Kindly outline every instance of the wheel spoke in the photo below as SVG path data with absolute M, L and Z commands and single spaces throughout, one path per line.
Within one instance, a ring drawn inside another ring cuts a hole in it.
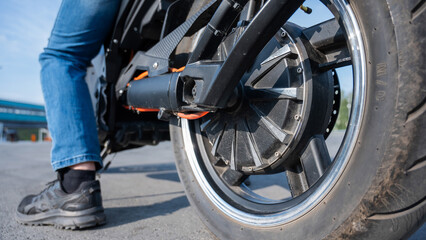
M 247 119 L 245 119 L 243 126 L 244 126 L 244 130 L 246 134 L 247 141 L 249 146 L 250 152 L 253 158 L 253 160 L 255 164 L 255 166 L 259 166 L 262 165 L 261 157 L 259 153 L 258 153 L 259 151 L 255 141 L 252 135 L 252 133 L 249 129 L 247 121 Z
M 306 149 L 300 158 L 309 186 L 311 186 L 322 176 L 329 165 L 330 165 L 331 161 L 323 135 L 315 135 L 310 141 Z
M 286 64 L 283 63 L 283 59 L 294 59 L 298 57 L 297 51 L 295 50 L 295 46 L 290 43 L 282 47 L 277 49 L 278 46 L 273 44 L 269 44 L 265 47 L 266 51 L 270 52 L 271 55 L 266 59 L 262 59 L 260 58 L 256 59 L 254 66 L 256 66 L 250 74 L 250 77 L 247 79 L 246 84 L 248 86 L 254 86 L 266 76 L 269 74 L 274 74 L 274 72 L 281 71 L 286 68 Z
M 294 48 L 293 44 L 288 44 L 284 46 L 276 51 L 270 56 L 261 63 L 262 66 L 268 64 L 266 63 L 271 63 L 268 65 L 272 66 L 279 62 L 282 59 L 286 57 L 293 58 L 297 58 L 297 54 Z
M 238 186 L 242 184 L 246 179 L 248 176 L 249 175 L 244 175 L 242 172 L 234 170 L 230 168 L 228 168 L 228 169 L 224 171 L 222 175 L 221 175 L 223 180 L 228 184 L 232 186 Z
M 303 100 L 303 88 L 290 87 L 288 88 L 255 88 L 247 87 L 245 90 L 246 95 L 248 96 L 251 101 L 260 101 L 260 100 L 264 101 L 282 99 Z
M 232 139 L 231 145 L 231 149 L 230 164 L 230 169 L 235 170 L 237 167 L 235 159 L 236 155 L 236 132 L 234 129 L 233 135 L 234 135 Z
M 251 107 L 260 118 L 261 120 L 259 123 L 265 127 L 275 138 L 284 143 L 285 140 L 287 136 L 287 133 L 285 132 L 267 117 L 256 107 L 252 105 L 250 105 Z
M 339 24 L 335 19 L 331 19 L 308 28 L 304 29 L 303 33 L 305 36 L 316 50 L 324 55 L 325 59 L 319 66 L 321 70 L 327 70 L 352 64 L 351 63 L 351 58 L 350 53 L 346 45 L 346 41 L 344 31 Z
M 246 83 L 250 86 L 253 86 L 258 82 L 266 75 L 274 69 L 280 62 L 280 60 L 283 58 L 277 58 L 269 60 L 266 62 L 262 62 L 259 69 L 255 69 L 249 78 Z
M 212 124 L 212 120 L 211 118 L 203 122 L 200 126 L 201 131 L 205 131 L 208 126 L 210 126 L 211 122 Z
M 319 68 L 323 71 L 325 71 L 345 66 L 351 65 L 351 59 L 349 51 L 347 48 L 342 48 L 340 50 L 326 54 L 326 56 L 327 60 L 324 62 L 319 64 Z
M 213 144 L 212 151 L 211 149 L 211 154 L 214 156 L 216 156 L 217 150 L 222 137 L 226 127 L 226 125 L 225 125 L 216 138 Z
M 290 190 L 293 198 L 297 197 L 298 196 L 307 190 L 308 190 L 309 186 L 304 172 L 301 164 L 296 164 L 298 165 L 286 168 L 286 174 L 289 187 L 290 185 Z
M 310 27 L 303 30 L 303 33 L 307 38 L 313 47 L 318 50 L 322 52 L 328 52 L 333 50 L 337 47 L 345 46 L 346 45 L 345 41 L 344 32 L 337 21 L 333 19 L 328 20 Z

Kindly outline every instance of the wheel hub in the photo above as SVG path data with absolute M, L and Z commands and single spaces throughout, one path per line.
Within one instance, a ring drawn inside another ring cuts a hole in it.
M 327 126 L 333 94 L 332 73 L 313 73 L 309 62 L 309 58 L 306 49 L 301 40 L 300 29 L 294 25 L 287 24 L 284 28 L 279 31 L 260 53 L 251 69 L 245 74 L 235 92 L 234 96 L 229 101 L 228 108 L 220 110 L 203 118 L 200 123 L 200 129 L 206 140 L 206 149 L 213 165 L 228 170 L 243 172 L 245 174 L 258 174 L 282 171 L 285 166 L 290 164 L 300 151 L 305 148 L 308 141 L 314 134 L 323 134 Z

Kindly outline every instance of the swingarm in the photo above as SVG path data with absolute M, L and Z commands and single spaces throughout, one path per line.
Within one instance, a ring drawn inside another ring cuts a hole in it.
M 162 113 L 210 112 L 227 107 L 228 101 L 235 92 L 235 89 L 243 75 L 250 66 L 263 47 L 304 1 L 300 0 L 296 1 L 284 0 L 268 0 L 247 26 L 230 52 L 225 61 L 215 61 L 211 60 L 219 45 L 236 21 L 248 0 L 225 0 L 219 3 L 217 0 L 213 0 L 146 52 L 138 51 L 123 71 L 116 84 L 116 97 L 126 102 L 131 109 L 158 109 Z M 203 28 L 206 26 L 183 71 L 170 68 L 170 56 L 184 37 Z M 139 74 L 139 80 L 134 80 Z

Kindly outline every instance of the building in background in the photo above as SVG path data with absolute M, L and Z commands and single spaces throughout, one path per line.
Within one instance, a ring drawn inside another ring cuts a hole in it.
M 50 140 L 50 137 L 47 128 L 46 116 L 44 107 L 40 105 L 16 102 L 5 100 L 0 100 L 0 141 L 13 141 L 24 140 L 39 141 Z

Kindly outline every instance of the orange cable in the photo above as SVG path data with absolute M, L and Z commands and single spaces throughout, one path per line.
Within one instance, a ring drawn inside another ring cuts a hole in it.
M 207 112 L 200 112 L 192 113 L 188 114 L 180 112 L 177 114 L 179 117 L 184 118 L 189 120 L 193 120 L 198 119 L 208 114 L 209 112 L 205 111 Z
M 141 74 L 134 78 L 134 80 L 140 80 L 148 76 L 148 71 L 145 71 L 141 73 Z

